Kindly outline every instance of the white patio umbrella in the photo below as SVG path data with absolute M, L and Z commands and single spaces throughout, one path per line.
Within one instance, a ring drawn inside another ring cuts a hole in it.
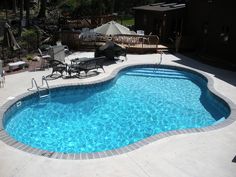
M 105 35 L 110 35 L 114 36 L 112 35 L 127 34 L 131 34 L 133 33 L 129 30 L 130 29 L 114 21 L 111 21 L 98 27 L 94 29 L 94 32 L 99 33 Z

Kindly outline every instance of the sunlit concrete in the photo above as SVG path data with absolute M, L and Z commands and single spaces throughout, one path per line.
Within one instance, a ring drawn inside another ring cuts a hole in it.
M 169 137 L 159 140 L 133 151 L 124 154 L 100 159 L 84 160 L 58 160 L 30 154 L 6 145 L 4 142 L 0 141 L 0 177 L 96 177 L 159 177 L 231 177 L 236 177 L 236 163 L 231 162 L 236 154 L 236 122 L 223 128 L 213 131 L 190 134 L 183 134 Z M 164 54 L 162 64 L 186 67 L 194 69 L 211 77 L 214 81 L 214 85 L 215 89 L 236 104 L 236 73 L 212 67 L 198 62 L 178 54 L 174 55 L 168 54 Z M 50 74 L 51 70 L 31 72 L 24 72 L 6 76 L 5 88 L 0 88 L 0 107 L 11 98 L 23 93 L 27 92 L 27 88 L 31 87 L 31 78 L 35 78 L 37 82 L 41 82 L 41 77 Z M 106 77 L 117 67 L 128 64 L 143 63 L 158 63 L 160 59 L 160 54 L 150 54 L 146 55 L 128 55 L 128 60 L 123 62 L 118 62 L 105 67 L 105 73 L 101 72 L 98 76 L 80 79 L 76 78 L 70 79 L 64 79 L 60 78 L 55 80 L 49 81 L 49 86 L 61 84 L 87 82 Z M 68 56 L 66 60 L 69 64 L 69 60 L 78 57 L 89 56 L 93 56 L 93 53 L 85 53 L 79 52 Z

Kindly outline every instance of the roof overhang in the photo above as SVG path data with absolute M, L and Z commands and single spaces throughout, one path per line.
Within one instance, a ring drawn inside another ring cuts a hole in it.
M 161 2 L 163 3 L 158 3 L 147 5 L 136 7 L 133 8 L 133 10 L 151 11 L 162 12 L 177 10 L 182 9 L 186 7 L 186 4 L 171 3 L 167 3 Z

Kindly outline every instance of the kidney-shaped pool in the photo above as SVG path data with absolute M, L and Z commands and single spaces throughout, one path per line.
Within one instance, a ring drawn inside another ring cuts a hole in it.
M 5 131 L 16 140 L 31 147 L 55 152 L 72 153 L 86 153 L 106 151 L 120 148 L 136 142 L 156 134 L 173 130 L 177 130 L 204 127 L 212 125 L 223 120 L 228 117 L 230 110 L 225 102 L 210 92 L 207 87 L 207 80 L 199 74 L 176 69 L 145 67 L 136 67 L 122 70 L 114 79 L 101 83 L 92 85 L 70 86 L 52 89 L 49 98 L 39 99 L 37 95 L 29 96 L 15 103 L 15 109 L 8 110 L 4 115 L 3 124 Z

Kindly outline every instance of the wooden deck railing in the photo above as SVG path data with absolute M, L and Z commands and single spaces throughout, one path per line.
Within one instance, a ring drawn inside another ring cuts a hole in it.
M 139 48 L 143 49 L 150 48 L 157 49 L 158 47 L 159 41 L 159 37 L 156 35 L 121 35 L 109 36 L 90 34 L 92 35 L 81 36 L 79 31 L 62 31 L 60 36 L 61 36 L 62 43 L 66 44 L 67 45 L 71 48 L 78 49 L 82 48 L 86 48 L 86 46 L 91 49 L 91 48 L 95 48 L 104 44 L 106 41 L 111 40 L 118 44 L 125 46 L 127 48 Z

